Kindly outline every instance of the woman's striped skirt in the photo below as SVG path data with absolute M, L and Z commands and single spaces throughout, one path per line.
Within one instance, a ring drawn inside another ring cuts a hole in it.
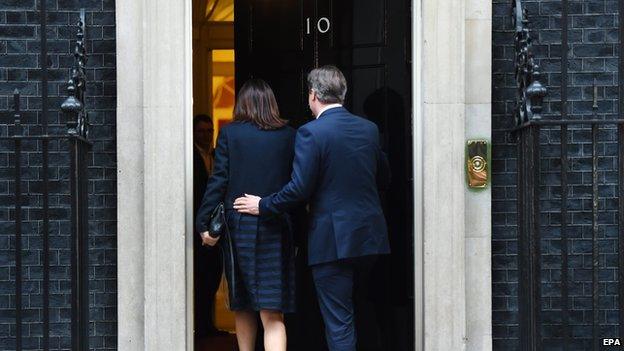
M 286 217 L 277 217 L 270 219 L 261 219 L 255 216 L 240 214 L 229 210 L 227 216 L 230 235 L 233 251 L 231 256 L 229 245 L 224 244 L 225 271 L 229 289 L 229 305 L 231 310 L 274 310 L 286 313 L 295 312 L 295 281 L 294 248 L 292 237 L 291 227 Z

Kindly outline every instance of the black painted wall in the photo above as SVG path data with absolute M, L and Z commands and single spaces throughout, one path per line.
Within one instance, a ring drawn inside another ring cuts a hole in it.
M 493 333 L 495 350 L 519 350 L 518 303 L 518 279 L 516 209 L 516 145 L 512 137 L 503 130 L 513 126 L 513 116 L 515 85 L 513 59 L 514 45 L 510 14 L 511 1 L 493 0 L 493 199 L 492 208 L 493 238 L 492 242 L 493 290 Z M 570 1 L 569 6 L 568 119 L 617 119 L 618 83 L 618 2 L 614 0 Z M 573 350 L 591 350 L 592 315 L 591 250 L 591 133 L 588 129 L 581 130 L 577 127 L 569 136 L 569 199 L 568 206 L 570 326 Z M 560 136 L 558 127 L 543 129 L 541 137 L 542 168 L 540 194 L 542 247 L 542 309 L 544 346 L 546 350 L 561 350 L 561 264 L 560 225 L 561 221 L 560 154 Z M 600 334 L 604 337 L 617 337 L 617 259 L 617 143 L 615 128 L 600 131 L 599 137 L 599 179 L 600 211 L 598 241 L 600 255 L 599 270 Z M 536 57 L 543 73 L 542 83 L 548 88 L 544 118 L 561 119 L 561 0 L 522 1 L 529 13 Z M 594 96 L 594 80 L 597 87 L 598 108 L 592 108 Z
M 96 350 L 115 350 L 117 345 L 116 274 L 116 177 L 115 134 L 115 7 L 114 0 L 47 0 L 48 13 L 49 110 L 50 134 L 66 133 L 64 117 L 59 114 L 59 107 L 66 94 L 65 88 L 73 61 L 73 51 L 80 6 L 87 9 L 88 88 L 86 105 L 90 117 L 93 148 L 89 154 L 90 304 L 90 347 Z M 22 93 L 23 123 L 26 134 L 36 135 L 42 133 L 41 98 L 39 0 L 0 0 L 0 135 L 11 135 L 14 130 L 7 125 L 13 123 L 12 94 L 17 87 Z M 50 205 L 52 217 L 50 223 L 50 288 L 51 296 L 50 305 L 51 349 L 70 349 L 70 330 L 69 209 L 68 182 L 69 162 L 66 143 L 50 143 Z M 23 347 L 30 350 L 42 349 L 42 282 L 41 143 L 24 143 L 23 165 L 24 181 L 22 257 L 23 265 L 22 305 L 24 309 Z M 0 350 L 15 349 L 15 280 L 14 169 L 13 142 L 1 142 L 0 147 Z

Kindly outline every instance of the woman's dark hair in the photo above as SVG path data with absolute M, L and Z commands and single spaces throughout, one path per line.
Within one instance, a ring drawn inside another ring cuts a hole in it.
M 260 79 L 250 79 L 242 86 L 238 94 L 234 110 L 234 121 L 246 121 L 254 123 L 261 129 L 268 130 L 281 128 L 286 125 L 289 121 L 280 118 L 279 109 L 273 91 L 266 82 Z

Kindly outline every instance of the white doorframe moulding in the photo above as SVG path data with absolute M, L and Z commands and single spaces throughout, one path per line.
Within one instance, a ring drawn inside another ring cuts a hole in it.
M 189 336 L 192 332 L 192 322 L 188 317 L 191 300 L 187 278 L 189 240 L 193 238 L 188 235 L 192 209 L 190 186 L 188 179 L 192 179 L 191 147 L 192 91 L 192 52 L 191 1 L 151 0 L 117 0 L 116 4 L 118 109 L 117 113 L 118 197 L 118 346 L 120 350 L 190 350 Z
M 192 177 L 192 46 L 191 1 L 151 0 L 116 0 L 117 46 L 118 266 L 118 350 L 192 350 Z M 467 191 L 464 174 L 464 144 L 467 137 L 490 137 L 490 95 L 491 69 L 490 45 L 482 36 L 491 36 L 491 4 L 485 0 L 415 0 L 413 4 L 413 108 L 415 275 L 416 350 L 466 350 L 491 351 L 490 220 L 490 192 L 473 193 Z M 475 97 L 471 93 L 477 86 L 483 93 Z

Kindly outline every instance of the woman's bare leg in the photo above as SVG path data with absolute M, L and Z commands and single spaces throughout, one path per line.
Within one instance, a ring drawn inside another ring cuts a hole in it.
M 286 331 L 282 312 L 267 310 L 260 311 L 260 315 L 264 329 L 264 345 L 266 351 L 286 351 L 287 341 Z
M 239 348 L 239 351 L 255 351 L 255 346 L 257 331 L 257 320 L 256 313 L 252 311 L 235 311 L 235 317 L 236 335 Z

